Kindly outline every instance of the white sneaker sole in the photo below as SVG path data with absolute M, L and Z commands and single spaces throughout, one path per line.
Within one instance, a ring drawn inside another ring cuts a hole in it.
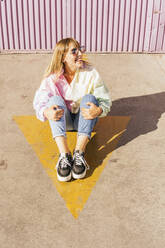
M 60 174 L 59 176 L 57 172 L 57 177 L 58 181 L 62 182 L 66 182 L 71 180 L 72 176 L 71 172 L 67 177 L 61 177 Z
M 81 174 L 75 174 L 72 170 L 72 177 L 75 179 L 81 179 L 85 177 L 86 173 L 86 168 L 85 171 Z

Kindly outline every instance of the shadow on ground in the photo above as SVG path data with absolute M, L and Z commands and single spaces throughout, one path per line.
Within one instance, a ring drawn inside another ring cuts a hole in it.
M 89 164 L 92 165 L 90 170 L 87 176 L 91 176 L 93 172 L 97 167 L 101 165 L 102 161 L 115 149 L 125 145 L 139 136 L 146 134 L 153 131 L 157 129 L 157 124 L 161 116 L 165 111 L 165 91 L 160 93 L 150 95 L 138 96 L 120 99 L 114 101 L 109 116 L 100 119 L 95 128 L 96 133 L 89 143 L 87 147 L 87 153 L 86 158 Z M 113 137 L 117 134 L 119 135 L 113 139 Z M 129 122 L 128 117 L 131 117 Z M 125 127 L 127 130 L 124 132 Z
M 134 139 L 140 135 L 146 134 L 153 131 L 157 129 L 157 125 L 159 120 L 161 116 L 165 111 L 165 92 L 155 94 L 133 97 L 125 98 L 114 101 L 113 104 L 112 109 L 110 113 L 111 116 L 131 116 L 131 119 L 127 128 L 127 132 L 125 132 L 119 142 L 118 147 L 126 144 Z

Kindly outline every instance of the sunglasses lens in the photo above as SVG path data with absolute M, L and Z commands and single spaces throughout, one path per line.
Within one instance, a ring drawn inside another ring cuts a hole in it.
M 78 49 L 79 48 L 74 48 L 71 50 L 73 55 L 78 54 L 78 50 L 81 51 L 81 53 L 83 53 L 87 50 L 85 50 L 85 46 L 82 46 Z
M 81 46 L 80 49 L 81 52 L 84 53 L 86 51 L 85 46 Z
M 77 52 L 77 48 L 73 48 L 72 50 L 72 54 L 76 54 Z

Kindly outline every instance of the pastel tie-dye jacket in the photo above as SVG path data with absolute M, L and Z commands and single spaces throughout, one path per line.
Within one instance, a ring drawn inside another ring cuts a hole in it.
M 96 69 L 91 66 L 87 66 L 84 68 L 77 69 L 77 70 L 73 79 L 71 83 L 69 84 L 64 76 L 63 71 L 58 79 L 56 79 L 56 74 L 52 74 L 48 77 L 42 80 L 41 84 L 39 88 L 36 92 L 33 103 L 33 106 L 36 112 L 36 115 L 39 120 L 44 121 L 46 120 L 43 113 L 47 106 L 48 101 L 51 97 L 56 95 L 61 96 L 64 100 L 68 109 L 73 113 L 77 113 L 79 110 L 80 102 L 83 96 L 87 94 L 91 94 L 95 96 L 99 103 L 99 105 L 103 110 L 102 114 L 98 117 L 105 117 L 110 110 L 111 105 L 112 105 L 108 89 L 107 88 Z

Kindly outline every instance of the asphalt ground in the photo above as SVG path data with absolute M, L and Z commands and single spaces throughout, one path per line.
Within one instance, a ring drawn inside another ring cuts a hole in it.
M 83 181 L 72 182 L 68 184 L 75 186 L 67 192 L 68 202 L 73 196 L 73 190 L 79 194 L 79 186 L 81 186 L 81 200 L 87 191 L 84 185 L 91 185 L 91 192 L 86 197 L 79 213 L 75 216 L 72 210 L 77 208 L 76 199 L 69 209 L 67 202 L 61 194 L 70 187 L 63 184 L 59 186 L 46 171 L 44 163 L 35 149 L 34 135 L 39 140 L 43 134 L 42 130 L 48 130 L 47 123 L 37 122 L 41 129 L 37 134 L 35 114 L 32 105 L 33 98 L 36 90 L 39 86 L 44 71 L 51 58 L 51 54 L 0 54 L 0 170 L 0 243 L 2 248 L 17 248 L 21 247 L 28 248 L 66 248 L 88 247 L 103 248 L 165 248 L 165 242 L 165 150 L 165 54 L 89 54 L 88 58 L 100 73 L 109 90 L 113 103 L 112 108 L 107 120 L 100 126 L 99 133 L 103 130 L 104 138 L 100 138 L 102 146 L 97 150 L 102 151 L 101 164 Z M 89 159 L 96 156 L 91 151 L 88 155 Z M 106 139 L 108 132 L 110 132 L 110 140 Z M 100 169 L 97 177 L 92 176 Z M 50 140 L 50 149 L 54 146 Z M 95 139 L 91 144 L 95 147 Z M 40 141 L 45 142 L 44 138 Z

